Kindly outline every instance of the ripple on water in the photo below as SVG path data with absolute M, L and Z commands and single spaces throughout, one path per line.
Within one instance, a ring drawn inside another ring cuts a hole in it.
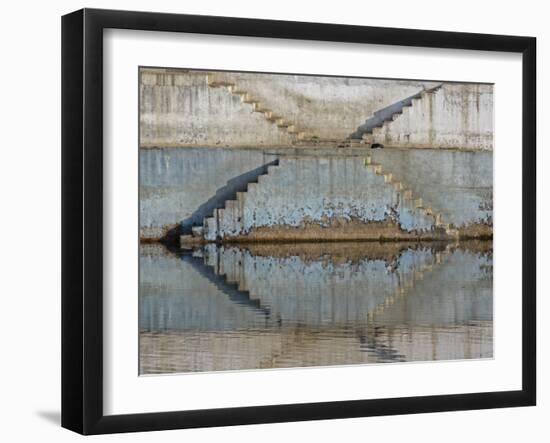
M 493 355 L 492 242 L 473 242 L 456 245 L 434 244 L 380 244 L 354 243 L 228 246 L 211 245 L 192 251 L 172 253 L 159 246 L 143 246 L 140 253 L 140 374 L 150 374 L 381 363 L 489 358 Z

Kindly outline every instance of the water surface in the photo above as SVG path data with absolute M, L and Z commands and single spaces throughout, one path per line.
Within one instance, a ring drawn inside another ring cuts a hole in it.
M 201 248 L 172 252 L 159 245 L 142 245 L 140 249 L 140 374 L 146 374 L 316 366 L 485 358 L 493 357 L 492 242 L 469 242 L 458 244 L 366 243 L 338 243 L 263 245 L 207 245 Z

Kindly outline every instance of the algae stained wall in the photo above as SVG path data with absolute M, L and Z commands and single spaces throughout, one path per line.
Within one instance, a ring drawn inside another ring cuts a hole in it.
M 234 200 L 237 192 L 246 192 L 250 184 L 259 181 L 255 186 L 262 198 L 255 202 L 258 212 L 263 211 L 268 218 L 280 213 L 285 223 L 298 217 L 301 221 L 318 213 L 324 219 L 339 212 L 354 210 L 366 220 L 381 220 L 396 198 L 394 192 L 381 177 L 372 177 L 364 166 L 367 154 L 426 203 L 444 215 L 445 222 L 460 226 L 476 223 L 492 223 L 492 152 L 408 149 L 404 150 L 369 150 L 348 158 L 328 157 L 293 157 L 260 150 L 201 148 L 175 148 L 171 149 L 141 149 L 140 154 L 140 235 L 142 239 L 159 239 L 170 229 L 180 225 L 189 232 L 191 225 L 201 225 L 204 218 L 211 216 L 215 208 L 223 208 L 227 200 Z M 266 168 L 280 158 L 277 176 L 270 178 Z M 261 186 L 264 180 L 272 180 L 271 186 Z M 377 204 L 373 206 L 372 196 L 377 196 Z M 370 182 L 370 194 L 364 187 Z M 324 197 L 318 193 L 322 186 Z M 417 218 L 410 223 L 423 221 Z

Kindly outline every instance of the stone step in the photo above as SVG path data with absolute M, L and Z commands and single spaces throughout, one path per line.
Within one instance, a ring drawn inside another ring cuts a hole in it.
M 241 102 L 245 103 L 251 99 L 250 95 L 246 92 L 238 94 L 240 96 Z
M 342 141 L 338 140 L 326 139 L 321 139 L 312 134 L 305 133 L 304 138 L 300 140 L 295 142 L 296 145 L 301 146 L 313 145 L 320 146 L 325 146 L 333 148 L 338 146 L 337 145 Z
M 274 114 L 272 110 L 262 107 L 261 102 L 254 98 L 246 91 L 238 89 L 237 85 L 234 83 L 225 79 L 225 75 L 215 75 L 217 74 L 207 76 L 208 85 L 214 87 L 227 87 L 228 91 L 232 94 L 239 96 L 242 103 L 250 104 L 253 108 L 253 112 L 263 113 L 266 119 L 271 122 L 277 124 L 278 128 L 285 130 L 290 134 L 294 135 L 301 139 L 305 138 L 305 133 L 299 130 L 291 123 L 287 122 L 280 116 Z
M 239 279 L 238 286 L 238 290 L 242 292 L 248 292 L 248 287 L 247 289 L 246 281 L 240 280 Z
M 217 233 L 217 223 L 215 217 L 207 217 L 203 219 L 203 225 L 204 231 L 203 231 L 205 235 L 208 234 L 215 236 Z
M 235 83 L 232 82 L 226 79 L 219 76 L 213 75 L 208 75 L 207 78 L 208 85 L 212 88 L 220 88 L 222 87 L 231 88 L 235 87 Z
M 362 140 L 367 143 L 373 143 L 374 141 L 373 134 L 371 133 L 366 133 L 362 135 Z
M 233 286 L 237 286 L 238 288 L 238 279 L 237 277 L 233 275 L 229 275 L 226 273 L 227 274 L 223 274 L 225 278 L 226 283 L 227 283 Z
M 373 162 L 371 155 L 367 155 L 364 160 L 364 165 L 372 168 L 376 175 L 383 175 L 384 179 L 384 183 L 393 184 L 394 190 L 402 193 L 403 200 L 412 200 L 412 208 L 421 210 L 424 215 L 433 217 L 433 209 L 429 207 L 425 208 L 423 203 L 422 198 L 413 199 L 413 195 L 412 190 L 408 189 L 404 189 L 403 182 L 395 181 L 392 173 L 382 171 L 382 165 Z
M 192 236 L 195 237 L 201 237 L 203 236 L 204 228 L 203 226 L 192 226 L 191 230 L 192 232 Z
M 457 239 L 459 239 L 460 234 L 458 229 L 454 229 L 448 228 L 446 230 L 448 235 L 449 235 L 456 238 Z
M 224 204 L 225 209 L 230 209 L 230 210 L 235 208 L 238 202 L 235 200 L 226 200 Z
M 291 134 L 297 134 L 299 131 L 296 129 L 295 125 L 289 125 L 287 128 L 287 132 Z
M 235 87 L 235 84 L 227 81 L 210 81 L 212 82 L 208 82 L 208 86 L 215 88 L 220 87 L 229 87 L 227 88 Z

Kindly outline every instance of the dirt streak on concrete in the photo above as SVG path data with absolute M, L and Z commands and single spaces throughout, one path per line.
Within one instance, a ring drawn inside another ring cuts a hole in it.
M 253 229 L 245 235 L 227 236 L 223 239 L 223 243 L 270 242 L 319 242 L 342 241 L 377 241 L 381 242 L 396 241 L 423 241 L 446 240 L 452 239 L 443 228 L 424 232 L 408 231 L 402 230 L 396 222 L 388 218 L 383 221 L 373 221 L 366 223 L 356 220 L 344 221 L 336 219 L 331 219 L 326 226 L 311 222 L 307 222 L 297 227 L 285 225 L 279 225 L 259 227 Z
M 493 235 L 493 228 L 491 225 L 479 223 L 475 223 L 458 228 L 459 234 L 459 239 L 463 240 L 470 239 L 483 239 L 487 240 L 492 239 Z

